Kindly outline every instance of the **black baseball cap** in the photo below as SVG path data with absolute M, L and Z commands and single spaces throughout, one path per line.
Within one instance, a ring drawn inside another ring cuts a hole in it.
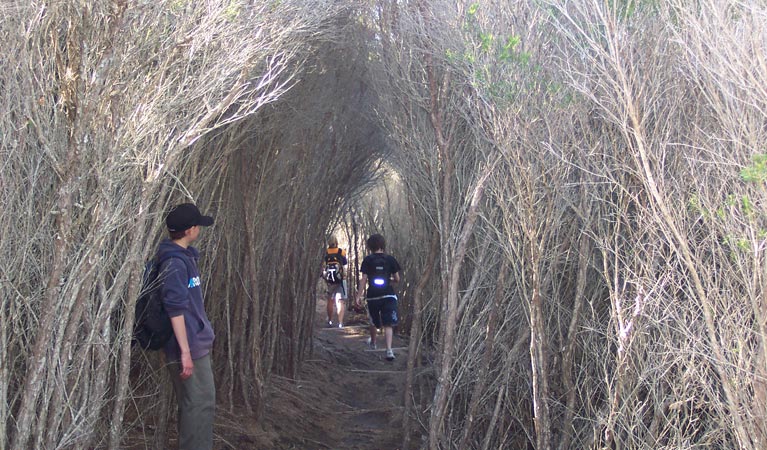
M 183 231 L 195 226 L 212 226 L 215 220 L 211 217 L 202 215 L 197 207 L 191 203 L 184 203 L 173 207 L 166 218 L 166 223 L 168 230 L 172 232 Z

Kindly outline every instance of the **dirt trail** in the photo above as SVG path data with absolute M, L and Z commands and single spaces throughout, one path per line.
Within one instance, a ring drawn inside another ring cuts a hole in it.
M 299 380 L 275 380 L 271 404 L 267 406 L 266 415 L 272 437 L 272 448 L 288 449 L 379 450 L 399 449 L 402 439 L 401 422 L 403 389 L 407 358 L 406 340 L 395 336 L 393 343 L 396 359 L 391 362 L 385 360 L 383 337 L 379 335 L 379 350 L 370 350 L 366 344 L 368 319 L 365 314 L 348 313 L 344 329 L 328 328 L 325 323 L 325 299 L 318 301 L 316 310 L 313 355 L 304 363 Z

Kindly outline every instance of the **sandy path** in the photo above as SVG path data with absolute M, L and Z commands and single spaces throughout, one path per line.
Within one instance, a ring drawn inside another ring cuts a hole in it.
M 303 364 L 298 380 L 294 380 L 275 376 L 271 379 L 265 413 L 265 422 L 248 425 L 242 416 L 233 419 L 241 430 L 243 426 L 250 429 L 250 433 L 231 433 L 228 444 L 220 448 L 287 450 L 399 450 L 402 440 L 402 415 L 403 389 L 407 360 L 406 341 L 395 335 L 393 345 L 397 359 L 386 362 L 384 350 L 371 351 L 366 345 L 368 317 L 364 314 L 347 313 L 345 329 L 329 328 L 325 325 L 325 299 L 317 301 L 314 322 L 313 352 Z M 379 337 L 379 348 L 383 346 L 383 338 Z
M 338 449 L 398 449 L 401 442 L 401 411 L 403 386 L 406 364 L 406 343 L 395 335 L 393 346 L 397 357 L 393 362 L 386 361 L 384 350 L 369 350 L 365 342 L 367 335 L 367 317 L 363 314 L 348 314 L 345 329 L 327 328 L 325 324 L 325 300 L 320 300 L 317 305 L 314 339 L 314 354 L 302 373 L 326 380 L 325 385 L 332 385 L 327 391 L 324 402 L 329 414 L 336 419 L 327 423 L 335 425 L 336 430 L 331 430 L 326 440 L 327 448 Z M 379 335 L 379 349 L 383 346 L 383 337 Z

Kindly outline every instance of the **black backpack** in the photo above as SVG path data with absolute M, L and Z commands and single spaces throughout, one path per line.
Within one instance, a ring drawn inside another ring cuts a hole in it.
M 324 278 L 327 283 L 332 284 L 338 284 L 342 283 L 343 279 L 342 250 L 339 248 L 337 253 L 328 253 L 325 257 L 325 267 Z
M 384 254 L 376 254 L 374 258 L 371 259 L 368 277 L 370 287 L 383 288 L 389 285 L 390 283 L 391 272 L 389 267 L 388 260 Z
M 160 350 L 173 335 L 173 331 L 170 319 L 163 305 L 162 296 L 162 282 L 160 270 L 161 264 L 175 255 L 166 253 L 162 258 L 154 257 L 145 264 L 142 280 L 142 287 L 135 308 L 135 320 L 133 336 L 133 342 L 138 344 L 142 348 L 146 350 Z

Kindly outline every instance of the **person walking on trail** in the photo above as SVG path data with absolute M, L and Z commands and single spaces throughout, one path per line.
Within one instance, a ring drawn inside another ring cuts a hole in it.
M 342 329 L 345 310 L 345 299 L 347 298 L 346 285 L 344 274 L 344 267 L 348 263 L 345 251 L 338 246 L 338 239 L 332 235 L 328 241 L 328 247 L 325 254 L 323 264 L 323 277 L 326 282 L 327 290 L 327 323 L 328 327 L 333 327 L 333 323 L 334 311 L 337 316 L 337 326 Z
M 399 273 L 402 268 L 394 257 L 385 253 L 386 242 L 383 236 L 379 234 L 372 234 L 367 241 L 367 248 L 371 253 L 364 258 L 360 270 L 362 274 L 358 287 L 355 302 L 360 307 L 364 288 L 367 287 L 366 300 L 371 323 L 370 328 L 370 336 L 368 343 L 372 349 L 376 349 L 377 330 L 383 327 L 386 347 L 386 358 L 389 362 L 396 359 L 392 349 L 393 329 L 398 323 L 397 298 L 392 284 L 398 283 L 400 279 Z
M 165 218 L 169 236 L 159 244 L 158 255 L 172 254 L 161 267 L 164 278 L 161 290 L 164 307 L 171 321 L 173 335 L 163 349 L 166 357 L 178 404 L 178 421 L 179 449 L 213 449 L 213 424 L 215 405 L 215 388 L 211 364 L 211 351 L 214 339 L 214 332 L 204 309 L 200 274 L 198 268 L 199 251 L 191 243 L 198 239 L 202 226 L 211 226 L 214 222 L 212 217 L 202 215 L 194 204 L 186 203 L 175 206 Z

